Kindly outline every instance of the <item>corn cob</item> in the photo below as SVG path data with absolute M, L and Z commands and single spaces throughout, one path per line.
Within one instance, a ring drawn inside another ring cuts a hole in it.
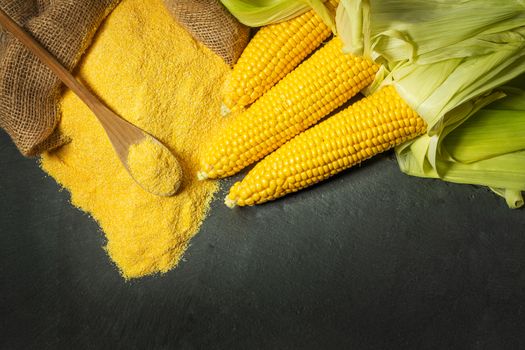
M 203 158 L 199 178 L 214 178 L 230 176 L 265 156 L 296 135 L 309 127 L 341 105 L 372 82 L 378 66 L 369 59 L 342 53 L 342 44 L 339 38 L 335 37 L 270 90 L 243 113 L 228 119 L 225 129 Z
M 256 100 L 290 72 L 309 54 L 315 50 L 322 42 L 330 36 L 331 31 L 315 12 L 311 10 L 299 16 L 287 21 L 262 27 L 254 36 L 241 55 L 225 85 L 223 104 L 233 113 L 237 113 Z M 229 110 L 223 110 L 224 115 Z
M 249 172 L 243 180 L 233 185 L 226 199 L 226 204 L 231 207 L 257 204 L 269 201 L 319 182 L 339 172 L 417 136 L 425 132 L 427 124 L 401 99 L 393 86 L 387 86 L 368 97 L 357 102 L 346 109 L 297 136 L 260 162 Z

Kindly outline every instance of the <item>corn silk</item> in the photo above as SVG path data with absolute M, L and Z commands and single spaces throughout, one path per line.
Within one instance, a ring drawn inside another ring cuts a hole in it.
M 81 63 L 77 74 L 112 110 L 157 138 L 175 154 L 182 168 L 183 179 L 177 194 L 171 197 L 159 197 L 148 193 L 134 182 L 119 161 L 103 129 L 91 111 L 70 91 L 65 92 L 61 101 L 62 118 L 59 131 L 71 138 L 71 142 L 55 151 L 43 154 L 42 167 L 71 193 L 71 202 L 94 217 L 107 237 L 106 251 L 125 278 L 133 278 L 155 273 L 163 273 L 174 267 L 181 258 L 191 237 L 195 235 L 204 219 L 211 199 L 218 186 L 216 182 L 197 180 L 196 173 L 206 141 L 211 138 L 220 122 L 221 87 L 229 69 L 221 59 L 195 40 L 171 18 L 161 1 L 123 0 L 105 21 Z

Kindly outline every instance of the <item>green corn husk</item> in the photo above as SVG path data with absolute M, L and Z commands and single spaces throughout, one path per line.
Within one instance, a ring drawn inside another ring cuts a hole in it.
M 522 89 L 511 87 L 503 87 L 485 97 L 485 101 L 478 103 L 482 105 L 496 98 L 500 99 L 478 110 L 478 105 L 468 112 L 466 121 L 456 127 L 450 126 L 439 137 L 435 136 L 424 135 L 413 142 L 402 145 L 396 149 L 399 166 L 403 172 L 414 176 L 438 178 L 451 182 L 484 185 L 489 186 L 496 193 L 504 197 L 511 208 L 522 207 L 524 203 L 521 191 L 525 191 L 525 85 Z M 432 161 L 428 155 L 435 155 Z M 432 148 L 436 148 L 434 152 L 429 152 Z
M 366 92 L 371 93 L 384 84 L 393 84 L 404 99 L 429 124 L 428 133 L 397 148 L 396 153 L 401 170 L 410 175 L 439 178 L 453 182 L 486 185 L 505 198 L 511 208 L 523 205 L 521 191 L 525 191 L 525 109 L 523 105 L 525 85 L 522 78 L 514 81 L 513 87 L 500 88 L 525 72 L 525 2 L 518 0 L 497 1 L 491 0 L 373 0 L 341 0 L 336 18 L 338 32 L 345 44 L 345 51 L 368 56 L 383 65 L 374 82 Z
M 334 17 L 324 4 L 324 0 L 221 0 L 224 6 L 242 23 L 251 27 L 258 27 L 287 20 L 302 14 L 312 9 L 322 18 L 326 25 L 330 27 L 334 33 L 336 29 Z
M 420 63 L 428 63 L 456 57 L 465 57 L 470 55 L 470 48 L 464 45 L 464 40 L 477 40 L 479 34 L 488 35 L 495 33 L 500 33 L 524 26 L 525 6 L 523 0 L 458 0 L 341 0 L 336 17 L 338 32 L 345 45 L 345 50 L 356 55 L 365 55 L 375 59 L 383 55 L 383 62 L 396 62 L 407 60 L 421 59 L 421 55 L 433 53 L 426 58 L 434 58 Z

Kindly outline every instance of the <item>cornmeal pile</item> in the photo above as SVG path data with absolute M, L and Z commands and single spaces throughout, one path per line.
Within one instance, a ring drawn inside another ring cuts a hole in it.
M 126 279 L 159 272 L 165 272 L 176 265 L 186 248 L 189 240 L 198 231 L 212 197 L 218 186 L 216 182 L 197 180 L 196 174 L 205 142 L 216 132 L 221 118 L 219 112 L 221 103 L 220 88 L 229 70 L 221 59 L 196 41 L 171 18 L 161 1 L 123 0 L 104 23 L 77 71 L 80 78 L 115 112 L 159 139 L 175 154 L 182 168 L 183 179 L 179 190 L 174 197 L 160 197 L 149 194 L 134 182 L 119 161 L 99 122 L 86 106 L 70 91 L 65 92 L 61 102 L 62 113 L 61 132 L 71 138 L 71 142 L 57 150 L 42 156 L 42 167 L 71 193 L 71 203 L 94 216 L 107 238 L 107 251 Z

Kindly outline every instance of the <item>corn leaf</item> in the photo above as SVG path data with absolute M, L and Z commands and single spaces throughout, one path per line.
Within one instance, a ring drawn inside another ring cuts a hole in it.
M 279 0 L 257 0 L 253 1 L 249 0 L 221 0 L 222 3 L 229 11 L 233 15 L 242 23 L 248 26 L 255 27 L 259 27 L 268 24 L 288 20 L 309 10 L 310 10 L 307 1 Z
M 353 54 L 366 55 L 383 64 L 384 72 L 376 77 L 373 87 L 377 88 L 386 83 L 394 83 L 401 96 L 428 122 L 431 133 L 439 133 L 447 121 L 442 118 L 450 111 L 463 103 L 486 93 L 521 74 L 525 69 L 525 2 L 521 0 L 508 0 L 504 2 L 491 0 L 378 0 L 341 0 L 336 16 L 338 33 L 345 43 L 345 49 Z
M 248 26 L 257 27 L 288 20 L 312 9 L 314 9 L 327 25 L 335 32 L 335 22 L 333 16 L 324 4 L 324 0 L 221 0 L 222 4 L 242 23 Z
M 454 114 L 446 115 L 449 111 L 467 101 L 484 94 L 525 72 L 525 26 L 508 35 L 504 33 L 492 41 L 485 39 L 485 48 L 493 45 L 492 52 L 476 55 L 473 50 L 470 56 L 462 58 L 454 58 L 425 64 L 409 63 L 400 66 L 392 71 L 392 78 L 399 93 L 427 122 L 432 133 L 438 133 L 447 122 L 446 118 Z
M 453 132 L 443 139 L 443 145 L 448 151 L 448 153 L 453 159 L 463 163 L 469 163 L 525 149 L 525 114 L 523 111 L 507 110 L 494 110 L 489 107 L 487 109 L 483 109 L 470 118 Z
M 525 72 L 525 2 L 521 0 L 341 0 L 336 16 L 337 30 L 345 45 L 345 51 L 370 57 L 382 65 L 373 83 L 364 93 L 371 93 L 386 84 L 393 84 L 400 95 L 428 123 L 428 133 L 395 149 L 399 165 L 404 172 L 417 176 L 439 178 L 452 182 L 486 185 L 507 199 L 509 206 L 515 207 L 523 204 L 521 193 L 525 188 L 525 100 L 523 78 L 518 79 L 513 88 L 500 88 Z
M 491 188 L 491 190 L 502 197 L 504 197 L 506 201 L 508 206 L 511 208 L 519 208 L 523 206 L 524 204 L 524 199 L 522 194 L 521 191 L 517 190 L 502 189 L 496 188 Z
M 381 55 L 390 61 L 410 60 L 418 56 L 433 52 L 449 59 L 451 52 L 460 51 L 460 56 L 470 55 L 470 50 L 456 44 L 480 35 L 504 32 L 523 25 L 525 17 L 525 3 L 521 0 L 415 0 L 340 0 L 337 17 L 338 31 L 348 51 L 353 53 L 372 57 L 372 49 L 376 55 Z
M 525 191 L 525 83 L 522 89 L 511 87 L 503 87 L 482 99 L 478 106 L 470 109 L 466 121 L 458 125 L 449 127 L 440 137 L 425 135 L 396 149 L 399 166 L 403 172 L 415 176 L 437 178 L 452 182 L 485 185 L 490 187 L 496 193 L 504 197 L 511 208 L 517 208 L 524 204 L 523 197 L 520 191 Z M 491 101 L 495 98 L 502 98 L 478 110 L 479 106 Z M 432 153 L 432 145 L 437 145 Z

